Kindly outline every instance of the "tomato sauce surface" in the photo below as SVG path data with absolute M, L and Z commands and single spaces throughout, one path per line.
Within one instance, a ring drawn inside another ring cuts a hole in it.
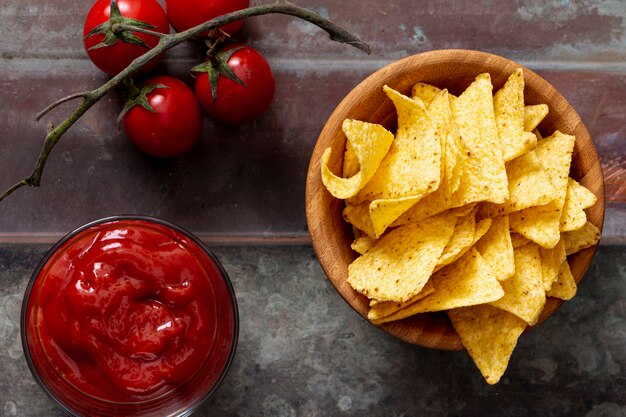
M 213 284 L 219 271 L 197 244 L 179 232 L 158 224 L 139 220 L 122 220 L 101 224 L 84 230 L 63 243 L 46 262 L 35 281 L 28 304 L 30 317 L 27 321 L 31 334 L 35 336 L 51 367 L 66 381 L 87 395 L 110 401 L 129 402 L 142 401 L 163 395 L 192 378 L 203 366 L 214 346 L 218 328 L 215 295 Z

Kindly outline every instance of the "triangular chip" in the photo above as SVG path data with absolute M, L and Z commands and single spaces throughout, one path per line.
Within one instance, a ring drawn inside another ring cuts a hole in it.
M 384 85 L 384 90 L 395 105 L 398 119 L 398 127 L 394 142 L 372 178 L 350 201 L 355 204 L 368 200 L 372 201 L 378 199 L 395 199 L 405 197 L 422 197 L 438 188 L 441 178 L 441 150 L 440 141 L 430 117 L 422 102 L 413 100 Z
M 504 373 L 519 337 L 527 326 L 525 322 L 514 315 L 489 305 L 476 306 L 454 309 L 447 312 L 449 318 L 462 343 L 488 384 L 496 384 Z
M 372 239 L 376 239 L 376 233 L 370 217 L 369 207 L 371 202 L 367 201 L 357 204 L 351 204 L 346 200 L 346 205 L 343 211 L 343 218 L 349 223 L 366 234 Z
M 481 204 L 480 217 L 492 217 L 546 204 L 554 200 L 557 186 L 551 177 L 555 174 L 553 167 L 544 165 L 553 150 L 552 141 L 541 141 L 535 149 L 509 162 L 506 167 L 508 182 L 509 198 L 504 204 L 497 204 L 487 203 Z
M 341 178 L 332 173 L 327 165 L 331 154 L 331 148 L 326 149 L 321 159 L 322 181 L 330 193 L 337 198 L 345 199 L 354 196 L 374 175 L 384 157 L 387 153 L 394 139 L 393 134 L 380 125 L 347 119 L 343 123 L 343 130 L 361 169 L 349 178 Z
M 356 253 L 363 254 L 373 247 L 376 244 L 377 240 L 370 237 L 366 235 L 355 238 L 355 239 L 351 245 L 351 247 Z
M 441 92 L 441 89 L 432 85 L 420 82 L 415 84 L 412 88 L 412 92 L 411 97 L 414 99 L 419 99 L 428 107 L 436 96 Z
M 459 187 L 453 197 L 452 208 L 479 201 L 489 201 L 495 203 L 503 203 L 508 197 L 508 185 L 505 167 L 493 109 L 492 86 L 489 74 L 485 73 L 477 76 L 474 82 L 455 100 L 451 104 L 455 124 L 458 128 L 464 143 L 467 155 L 464 168 L 464 174 Z
M 509 230 L 508 214 L 492 219 L 491 226 L 488 231 L 476 244 L 476 248 L 490 267 L 498 280 L 503 281 L 513 276 L 515 272 L 514 251 Z
M 435 273 L 446 266 L 451 264 L 466 254 L 469 249 L 473 247 L 475 243 L 485 235 L 489 229 L 492 221 L 491 219 L 484 219 L 475 224 L 474 236 L 472 240 L 468 242 L 464 237 L 462 245 L 458 241 L 455 249 L 447 251 L 444 248 L 444 252 L 440 258 L 435 268 Z
M 600 231 L 594 224 L 587 222 L 582 228 L 577 230 L 563 233 L 564 244 L 567 256 L 578 252 L 582 250 L 595 245 L 599 242 L 601 235 Z
M 472 245 L 475 233 L 475 228 L 476 224 L 475 219 L 475 213 L 473 212 L 466 216 L 458 217 L 453 234 L 443 251 L 439 259 L 438 266 L 444 266 L 452 262 L 452 261 L 463 249 L 468 248 Z
M 587 220 L 586 214 L 582 204 L 578 199 L 578 195 L 576 189 L 576 182 L 570 178 L 568 180 L 568 187 L 560 221 L 560 231 L 568 231 L 577 230 L 583 227 Z M 583 186 L 577 185 L 586 191 Z
M 531 132 L 535 130 L 539 124 L 545 117 L 548 114 L 549 110 L 548 106 L 545 104 L 539 104 L 537 105 L 529 105 L 524 107 L 524 130 L 527 132 Z
M 462 257 L 454 263 L 434 274 L 432 279 L 435 291 L 423 298 L 391 315 L 375 321 L 376 324 L 391 321 L 399 320 L 419 313 L 441 311 L 461 307 L 487 303 L 500 299 L 505 293 L 488 266 L 476 250 L 472 248 Z
M 552 287 L 558 276 L 561 265 L 566 259 L 566 253 L 563 239 L 562 238 L 554 248 L 548 249 L 540 248 L 540 254 L 542 274 L 545 291 L 549 291 Z
M 430 114 L 437 130 L 441 138 L 442 156 L 442 183 L 439 189 L 446 194 L 448 201 L 452 195 L 459 188 L 465 164 L 466 150 L 457 127 L 453 119 L 452 111 L 450 105 L 450 96 L 446 90 L 443 90 L 434 97 L 428 108 Z
M 376 300 L 371 300 L 370 304 L 371 308 L 368 314 L 368 319 L 372 321 L 377 321 L 384 317 L 389 316 L 406 307 L 420 299 L 431 294 L 435 291 L 432 280 L 428 280 L 421 291 L 406 302 L 400 303 L 390 301 L 380 302 Z
M 348 268 L 348 283 L 357 291 L 369 297 L 384 301 L 404 302 L 420 292 L 431 275 L 442 252 L 453 232 L 456 221 L 456 217 L 450 214 L 445 214 L 428 219 L 423 222 L 410 224 L 394 229 L 381 238 L 373 247 L 354 261 Z
M 537 321 L 539 316 L 545 305 L 546 299 L 542 275 L 541 262 L 539 252 L 539 248 L 535 243 L 531 243 L 514 250 L 515 266 L 515 274 L 507 280 L 501 282 L 503 288 L 505 292 L 504 297 L 490 304 L 514 314 L 525 321 L 530 325 L 534 325 Z
M 493 99 L 493 103 L 497 127 L 502 149 L 502 154 L 505 161 L 510 161 L 534 149 L 537 143 L 537 139 L 534 134 L 524 130 L 524 77 L 522 68 L 517 68 L 510 76 L 502 88 L 496 92 Z
M 531 242 L 533 242 L 532 241 L 521 235 L 517 233 L 513 232 L 510 233 L 511 239 L 511 241 L 514 249 L 525 245 Z
M 560 238 L 560 219 L 565 199 L 572 152 L 574 147 L 575 137 L 556 131 L 553 135 L 540 141 L 537 147 L 541 149 L 542 162 L 549 173 L 555 188 L 553 201 L 542 206 L 532 207 L 510 214 L 510 225 L 513 230 L 530 239 L 545 248 L 552 248 L 557 244 Z
M 580 203 L 583 209 L 589 208 L 595 204 L 598 198 L 589 190 L 570 177 L 568 180 L 568 186 L 571 190 L 571 192 L 576 198 Z
M 573 277 L 568 263 L 565 260 L 561 265 L 559 270 L 557 279 L 550 290 L 547 293 L 548 296 L 558 298 L 564 300 L 569 300 L 574 297 L 577 291 L 577 285 Z

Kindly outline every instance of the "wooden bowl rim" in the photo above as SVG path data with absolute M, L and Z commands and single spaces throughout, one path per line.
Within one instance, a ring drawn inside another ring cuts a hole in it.
M 354 296 L 367 298 L 353 290 L 346 282 L 347 274 L 337 274 L 338 262 L 351 262 L 357 255 L 350 250 L 353 259 L 343 253 L 328 250 L 328 243 L 317 210 L 330 195 L 321 184 L 319 160 L 325 148 L 332 145 L 344 119 L 376 89 L 382 90 L 383 85 L 397 79 L 409 71 L 416 71 L 421 67 L 451 62 L 471 62 L 478 65 L 482 62 L 489 62 L 504 72 L 504 68 L 510 68 L 509 75 L 515 68 L 523 67 L 526 81 L 530 80 L 537 89 L 550 97 L 548 104 L 555 102 L 561 105 L 555 117 L 559 120 L 569 117 L 573 118 L 572 131 L 577 131 L 574 155 L 584 152 L 586 156 L 582 163 L 591 166 L 580 179 L 581 183 L 591 189 L 598 198 L 596 205 L 587 210 L 589 220 L 602 231 L 605 211 L 604 185 L 599 157 L 589 133 L 577 112 L 565 98 L 546 80 L 517 62 L 488 52 L 460 49 L 446 49 L 425 52 L 409 56 L 386 65 L 365 78 L 347 94 L 334 110 L 325 124 L 316 142 L 310 161 L 307 174 L 305 196 L 306 217 L 312 244 L 317 257 L 327 277 L 345 301 L 367 321 L 367 311 L 354 304 Z M 388 334 L 410 343 L 430 348 L 460 351 L 463 347 L 456 333 L 451 337 L 448 329 L 438 329 L 445 323 L 451 328 L 444 313 L 427 313 L 428 318 L 414 316 L 406 319 L 377 326 Z M 590 264 L 597 249 L 597 245 L 568 257 L 576 283 L 581 281 Z M 554 313 L 563 304 L 562 300 L 549 297 L 538 324 Z M 320 201 L 318 192 L 327 193 Z M 482 72 L 491 71 L 487 67 Z M 343 201 L 335 199 L 343 206 Z

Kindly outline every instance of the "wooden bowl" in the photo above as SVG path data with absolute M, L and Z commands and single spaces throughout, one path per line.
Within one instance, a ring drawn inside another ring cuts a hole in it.
M 348 266 L 358 255 L 349 247 L 353 239 L 352 229 L 342 218 L 343 202 L 333 197 L 322 184 L 320 172 L 320 158 L 325 148 L 332 147 L 332 156 L 329 165 L 333 172 L 341 172 L 342 157 L 346 140 L 341 128 L 342 123 L 346 117 L 381 124 L 390 129 L 395 129 L 396 115 L 393 105 L 381 88 L 386 84 L 409 96 L 414 83 L 423 82 L 447 89 L 453 94 L 459 94 L 482 72 L 490 73 L 495 91 L 503 85 L 511 73 L 522 65 L 502 57 L 482 52 L 466 50 L 438 50 L 414 55 L 395 62 L 375 72 L 354 88 L 335 109 L 321 132 L 311 157 L 306 184 L 306 216 L 313 247 L 324 271 L 341 296 L 363 317 L 367 318 L 369 307 L 368 299 L 355 291 L 347 284 Z M 551 111 L 539 126 L 539 131 L 546 136 L 557 130 L 577 136 L 570 175 L 594 193 L 598 199 L 597 203 L 587 211 L 588 219 L 601 230 L 604 217 L 604 187 L 599 159 L 590 136 L 579 116 L 563 96 L 550 84 L 532 71 L 524 68 L 526 104 L 546 103 Z M 382 330 L 405 341 L 426 347 L 453 350 L 463 349 L 461 342 L 444 313 L 425 313 L 394 322 L 379 325 Z M 569 257 L 570 267 L 577 283 L 581 280 L 592 260 L 596 247 L 582 251 Z M 539 320 L 543 321 L 557 310 L 563 301 L 549 298 Z

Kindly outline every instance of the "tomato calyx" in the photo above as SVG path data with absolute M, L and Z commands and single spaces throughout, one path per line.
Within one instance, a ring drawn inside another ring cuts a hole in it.
M 127 79 L 124 84 L 125 84 L 127 91 L 127 98 L 124 107 L 118 116 L 117 123 L 120 124 L 125 115 L 133 108 L 136 106 L 140 106 L 153 113 L 156 113 L 155 109 L 149 104 L 147 97 L 151 92 L 158 88 L 163 88 L 167 89 L 171 87 L 161 84 L 146 84 L 140 87 L 140 88 L 136 86 L 132 79 Z
M 111 0 L 110 7 L 110 16 L 108 20 L 95 27 L 83 38 L 86 39 L 97 34 L 104 34 L 104 39 L 99 43 L 89 48 L 89 50 L 101 48 L 114 45 L 119 40 L 123 42 L 139 45 L 147 49 L 151 49 L 148 45 L 130 29 L 125 29 L 129 27 L 141 29 L 156 29 L 156 26 L 150 24 L 136 19 L 125 17 L 121 14 L 116 0 Z
M 208 73 L 208 80 L 210 85 L 213 103 L 217 99 L 218 93 L 217 89 L 219 77 L 221 75 L 245 87 L 245 83 L 237 76 L 229 65 L 228 62 L 234 53 L 244 48 L 244 46 L 240 46 L 224 51 L 213 52 L 214 46 L 212 46 L 207 53 L 207 60 L 191 69 L 194 74 L 204 73 Z

